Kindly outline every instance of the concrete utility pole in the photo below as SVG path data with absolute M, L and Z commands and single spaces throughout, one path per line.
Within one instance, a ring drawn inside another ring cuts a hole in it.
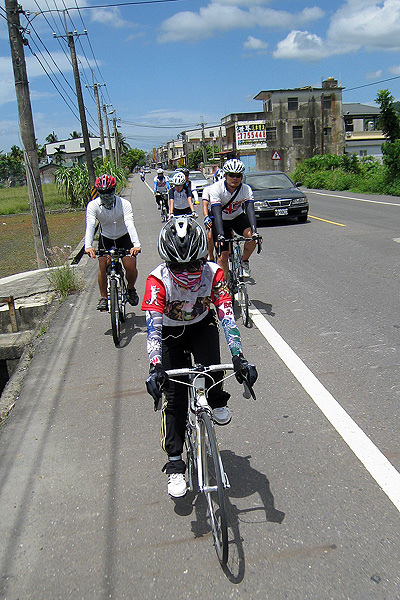
M 101 111 L 99 99 L 99 95 L 98 88 L 102 85 L 106 84 L 100 84 L 94 83 L 93 86 L 96 104 L 99 125 L 100 137 L 100 144 L 102 151 L 103 162 L 106 157 L 106 154 L 104 134 L 103 124 L 101 115 Z M 90 85 L 86 87 L 91 87 Z
M 44 268 L 50 266 L 51 262 L 49 257 L 50 239 L 45 213 L 43 195 L 40 177 L 36 142 L 30 98 L 24 51 L 23 47 L 24 43 L 19 16 L 21 9 L 16 0 L 5 0 L 11 52 L 19 117 L 19 126 L 23 147 L 30 209 L 32 220 L 34 243 L 38 268 Z
M 115 148 L 114 150 L 115 158 L 115 162 L 116 166 L 120 166 L 120 160 L 119 145 L 119 141 L 117 129 L 117 123 L 116 125 L 117 120 L 116 117 L 113 117 L 113 121 L 114 139 Z
M 106 105 L 103 105 L 103 111 L 105 120 L 108 143 L 109 157 L 111 162 L 113 162 L 112 150 L 111 139 L 107 110 L 107 109 Z
M 82 90 L 79 72 L 75 47 L 74 36 L 87 35 L 86 29 L 83 34 L 79 34 L 76 32 L 69 32 L 68 30 L 66 16 L 66 11 L 64 11 L 64 18 L 66 35 L 70 51 L 75 83 L 82 133 L 85 151 L 85 156 L 88 172 L 90 184 L 92 188 L 94 187 L 95 177 L 93 161 L 89 135 L 87 125 L 85 109 L 83 99 Z M 54 33 L 54 37 L 66 37 L 64 36 L 58 36 Z
M 202 131 L 202 149 L 203 159 L 203 163 L 206 163 L 207 161 L 207 154 L 205 140 L 204 122 L 201 123 Z

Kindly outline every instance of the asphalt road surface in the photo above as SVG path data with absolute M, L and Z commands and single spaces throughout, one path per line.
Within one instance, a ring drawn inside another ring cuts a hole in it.
M 189 599 L 394 600 L 400 598 L 400 464 L 399 299 L 400 199 L 347 193 L 309 192 L 310 218 L 306 225 L 287 221 L 259 226 L 264 238 L 263 252 L 250 260 L 254 278 L 249 281 L 253 323 L 247 330 L 238 318 L 246 356 L 258 366 L 257 401 L 243 399 L 239 386 L 230 380 L 232 423 L 217 432 L 231 487 L 227 494 L 231 543 L 228 570 L 221 570 L 214 551 L 203 500 L 190 494 L 175 503 L 166 493 L 166 476 L 160 471 L 166 459 L 159 445 L 159 413 L 155 413 L 144 386 L 148 370 L 144 313 L 130 306 L 120 348 L 114 348 L 108 315 L 95 310 L 98 297 L 96 260 L 89 260 L 85 268 L 86 289 L 62 304 L 45 335 L 41 337 L 15 408 L 0 432 L 0 598 L 10 600 L 105 599 Z M 159 262 L 155 244 L 161 223 L 151 191 L 135 174 L 124 195 L 131 200 L 143 250 L 139 258 L 138 292 L 142 298 L 146 276 Z M 230 358 L 222 335 L 223 361 Z M 146 178 L 151 187 L 153 174 Z

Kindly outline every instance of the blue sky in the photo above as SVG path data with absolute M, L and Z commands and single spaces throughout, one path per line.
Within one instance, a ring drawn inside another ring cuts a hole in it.
M 53 29 L 60 35 L 65 32 L 62 11 L 68 7 L 68 27 L 82 33 L 86 27 L 88 35 L 77 38 L 76 45 L 84 84 L 107 83 L 101 89 L 102 99 L 118 118 L 119 129 L 131 146 L 148 150 L 170 139 L 184 129 L 193 128 L 202 121 L 213 126 L 229 113 L 261 111 L 262 103 L 253 99 L 260 90 L 313 86 L 320 87 L 322 80 L 330 76 L 339 80 L 344 88 L 342 101 L 372 104 L 379 89 L 388 88 L 396 99 L 400 99 L 400 0 L 217 0 L 194 1 L 190 0 L 124 5 L 128 0 L 104 3 L 100 0 L 22 0 L 22 9 L 32 11 L 29 17 L 21 16 L 21 24 L 31 30 L 26 35 L 30 45 L 25 48 L 36 136 L 39 143 L 43 144 L 47 135 L 54 130 L 59 139 L 66 139 L 73 130 L 80 131 L 69 52 L 65 39 L 53 37 Z M 13 144 L 22 145 L 18 133 L 18 119 L 7 26 L 2 7 L 0 25 L 0 151 L 7 152 Z M 96 105 L 89 88 L 84 87 L 85 104 L 88 110 L 89 131 L 98 134 Z M 48 73 L 54 72 L 52 83 L 40 64 L 44 64 Z M 375 85 L 367 85 L 390 78 L 394 79 Z M 52 12 L 34 15 L 39 9 Z

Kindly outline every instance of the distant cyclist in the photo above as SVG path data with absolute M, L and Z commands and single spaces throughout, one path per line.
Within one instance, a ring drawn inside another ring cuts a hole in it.
M 168 476 L 168 493 L 173 497 L 183 497 L 187 489 L 184 475 L 186 466 L 182 458 L 188 403 L 187 388 L 169 381 L 165 370 L 187 367 L 185 351 L 191 352 L 195 362 L 207 366 L 220 363 L 219 327 L 217 323 L 216 312 L 231 353 L 236 378 L 241 384 L 244 376 L 252 387 L 258 377 L 256 367 L 244 359 L 239 331 L 235 323 L 230 296 L 222 270 L 214 263 L 206 262 L 207 242 L 204 229 L 191 217 L 179 217 L 170 219 L 161 230 L 158 241 L 158 251 L 163 262 L 151 272 L 147 279 L 142 308 L 146 312 L 147 334 L 147 349 L 150 365 L 150 373 L 146 383 L 147 390 L 157 404 L 161 397 L 161 390 L 165 390 L 165 401 L 162 408 L 161 446 L 168 456 L 168 460 L 163 469 Z M 227 404 L 230 394 L 218 383 L 210 391 L 208 399 L 216 424 L 225 425 L 231 421 L 231 414 Z M 223 372 L 214 373 L 215 382 L 221 382 Z
M 204 225 L 206 229 L 208 242 L 208 260 L 213 261 L 214 259 L 214 250 L 215 250 L 212 231 L 212 216 L 210 210 L 210 196 L 211 184 L 203 189 L 202 200 L 202 206 L 204 221 Z M 222 169 L 217 169 L 214 173 L 213 178 L 214 182 L 224 179 L 224 173 Z
M 199 203 L 198 195 L 197 191 L 195 187 L 192 187 L 192 184 L 189 177 L 190 173 L 189 169 L 184 167 L 183 172 L 185 176 L 185 187 L 186 185 L 188 195 L 190 194 L 193 200 L 193 205 L 198 205 Z
M 223 269 L 226 278 L 228 267 L 229 245 L 224 240 L 232 237 L 232 230 L 250 240 L 245 243 L 242 262 L 243 266 L 243 274 L 246 278 L 251 276 L 249 264 L 249 259 L 255 248 L 258 239 L 253 192 L 249 185 L 242 183 L 243 174 L 245 170 L 244 162 L 234 158 L 227 161 L 223 166 L 224 178 L 212 185 L 209 191 L 211 213 L 213 220 L 212 226 L 214 243 L 222 242 L 222 253 L 216 260 Z
M 85 251 L 91 258 L 95 258 L 95 251 L 93 244 L 96 220 L 100 223 L 100 234 L 98 248 L 109 250 L 113 247 L 126 249 L 130 251 L 130 256 L 123 257 L 122 261 L 125 269 L 128 286 L 128 302 L 134 306 L 138 304 L 139 298 L 135 288 L 135 284 L 137 277 L 136 255 L 140 252 L 141 246 L 135 226 L 131 202 L 115 194 L 116 180 L 112 175 L 104 174 L 96 179 L 95 186 L 99 195 L 88 203 L 86 215 Z M 101 296 L 96 309 L 104 312 L 108 310 L 107 293 L 107 279 L 106 270 L 108 257 L 99 257 L 98 283 Z
M 155 199 L 158 207 L 161 211 L 161 202 L 164 201 L 165 210 L 168 212 L 168 194 L 170 189 L 170 185 L 168 179 L 164 175 L 162 167 L 157 169 L 157 174 L 154 178 L 154 191 Z
M 198 217 L 194 210 L 192 199 L 190 193 L 185 185 L 185 177 L 183 173 L 179 171 L 180 172 L 175 173 L 172 179 L 173 186 L 170 190 L 169 195 L 169 212 L 170 216 L 190 215 L 196 218 Z

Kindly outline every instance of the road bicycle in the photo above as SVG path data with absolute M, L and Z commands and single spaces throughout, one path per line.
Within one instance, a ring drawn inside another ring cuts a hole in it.
M 109 256 L 110 259 L 106 269 L 107 277 L 107 291 L 108 311 L 111 317 L 111 327 L 114 344 L 118 347 L 121 337 L 121 323 L 125 321 L 126 315 L 126 304 L 128 300 L 128 293 L 126 280 L 122 263 L 119 259 L 130 255 L 130 251 L 125 249 L 118 249 L 113 247 L 109 250 L 101 249 L 96 252 L 96 256 Z
M 186 385 L 189 389 L 189 399 L 185 438 L 185 445 L 187 457 L 188 479 L 189 490 L 195 493 L 204 493 L 207 502 L 207 506 L 216 554 L 221 564 L 226 566 L 228 559 L 228 527 L 224 494 L 225 489 L 230 487 L 228 477 L 224 470 L 215 431 L 212 410 L 207 401 L 210 390 L 221 381 L 215 382 L 211 374 L 217 372 L 233 371 L 233 364 L 222 364 L 206 366 L 199 364 L 193 365 L 188 352 L 188 364 L 186 368 L 167 370 L 170 380 L 178 384 Z M 254 391 L 245 384 L 245 390 L 243 395 L 247 398 L 251 396 L 255 399 Z M 223 382 L 233 376 L 233 372 L 221 378 Z M 211 385 L 206 389 L 206 379 Z M 186 380 L 173 379 L 178 376 Z
M 248 327 L 250 324 L 249 309 L 250 301 L 248 295 L 247 287 L 243 277 L 242 252 L 241 243 L 248 242 L 250 239 L 235 234 L 231 239 L 225 239 L 225 241 L 230 243 L 230 250 L 228 260 L 228 271 L 227 282 L 232 301 L 232 307 L 234 308 L 237 294 L 237 301 L 239 305 L 244 326 Z M 262 238 L 258 236 L 257 243 L 258 246 L 257 251 L 259 254 L 261 250 Z
M 156 195 L 156 201 L 157 205 L 160 210 L 161 221 L 166 222 L 168 218 L 168 205 L 169 203 L 168 194 L 164 192 L 157 192 Z

